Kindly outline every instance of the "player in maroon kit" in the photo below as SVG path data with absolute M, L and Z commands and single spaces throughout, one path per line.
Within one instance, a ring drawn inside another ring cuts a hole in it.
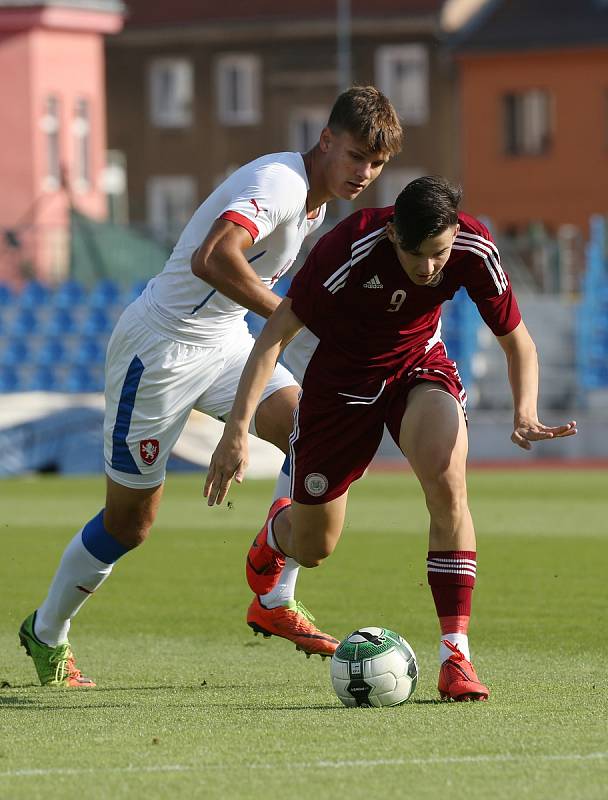
M 267 322 L 244 371 L 229 422 L 212 460 L 204 491 L 210 504 L 222 502 L 232 478 L 242 481 L 247 462 L 247 429 L 260 395 L 282 349 L 305 324 L 320 340 L 307 366 L 291 439 L 292 478 L 291 499 L 278 499 L 249 551 L 247 570 L 249 585 L 259 595 L 269 591 L 288 555 L 305 567 L 314 567 L 332 553 L 342 533 L 349 484 L 361 476 L 376 452 L 385 424 L 421 482 L 430 516 L 428 576 L 441 628 L 439 691 L 443 698 L 485 700 L 489 693 L 471 665 L 467 632 L 476 573 L 476 539 L 467 499 L 466 478 L 467 434 L 465 410 L 466 397 L 455 363 L 448 358 L 441 336 L 441 305 L 463 285 L 505 352 L 514 406 L 513 443 L 527 450 L 536 441 L 576 434 L 575 421 L 554 427 L 544 426 L 537 417 L 538 365 L 535 346 L 521 318 L 518 305 L 488 230 L 477 220 L 457 211 L 461 192 L 439 177 L 423 177 L 408 184 L 392 208 L 362 210 L 350 216 L 317 243 L 282 303 Z

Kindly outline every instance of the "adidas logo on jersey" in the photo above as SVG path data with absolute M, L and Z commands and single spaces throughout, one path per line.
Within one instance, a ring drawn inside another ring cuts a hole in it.
M 378 276 L 374 275 L 370 280 L 363 284 L 363 288 L 380 289 L 384 288 Z

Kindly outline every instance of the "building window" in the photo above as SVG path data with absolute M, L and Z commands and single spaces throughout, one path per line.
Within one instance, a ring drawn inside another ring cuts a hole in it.
M 81 98 L 76 101 L 72 130 L 74 138 L 74 166 L 75 188 L 79 191 L 85 191 L 89 189 L 91 184 L 91 159 L 90 118 L 90 105 L 88 100 Z
M 376 55 L 376 74 L 379 87 L 390 99 L 403 122 L 410 125 L 423 125 L 427 123 L 429 115 L 429 70 L 427 49 L 422 45 L 412 44 L 400 46 L 389 46 L 378 48 Z
M 382 207 L 393 205 L 397 197 L 405 186 L 415 179 L 423 176 L 428 173 L 421 167 L 413 167 L 402 169 L 388 167 L 383 169 L 382 173 L 375 184 L 376 190 L 377 205 Z
M 101 174 L 100 186 L 107 196 L 108 212 L 108 221 L 114 224 L 127 225 L 129 220 L 127 185 L 127 174 L 126 155 L 120 150 L 109 150 L 106 154 L 106 165 Z
M 163 128 L 182 128 L 191 126 L 193 115 L 192 111 L 194 84 L 192 63 L 188 59 L 168 58 L 153 60 L 149 65 L 148 75 L 150 119 L 153 125 Z
M 159 239 L 173 242 L 177 239 L 193 213 L 196 203 L 196 180 L 190 176 L 155 176 L 148 179 L 147 188 L 148 223 L 151 228 Z
M 531 90 L 517 93 L 503 94 L 504 146 L 506 154 L 514 156 L 533 156 L 542 155 L 548 152 L 551 146 L 552 131 L 551 116 L 551 99 L 549 93 L 543 90 Z
M 43 115 L 40 123 L 45 139 L 45 175 L 43 181 L 44 188 L 49 191 L 57 190 L 61 184 L 60 137 L 60 104 L 57 96 L 51 95 L 46 98 Z
M 221 123 L 227 125 L 252 125 L 260 122 L 261 114 L 260 81 L 260 59 L 255 55 L 232 54 L 226 54 L 218 58 L 216 66 L 216 82 L 218 117 Z
M 324 107 L 302 107 L 293 109 L 290 116 L 289 131 L 289 135 L 290 149 L 294 151 L 304 153 L 311 149 L 318 141 L 321 132 L 327 123 L 329 113 L 329 109 Z

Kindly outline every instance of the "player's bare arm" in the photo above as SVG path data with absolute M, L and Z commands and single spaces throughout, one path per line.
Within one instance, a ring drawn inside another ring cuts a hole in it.
M 280 298 L 263 284 L 248 262 L 245 252 L 254 244 L 251 236 L 246 229 L 228 220 L 218 219 L 214 223 L 205 239 L 193 254 L 191 261 L 191 268 L 194 275 L 214 287 L 217 291 L 246 308 L 266 318 L 270 316 L 280 302 Z
M 303 324 L 291 309 L 291 299 L 286 297 L 268 320 L 256 342 L 242 373 L 232 409 L 221 438 L 212 456 L 208 473 L 203 492 L 210 506 L 222 503 L 227 493 L 233 478 L 239 483 L 243 480 L 248 461 L 248 443 L 247 438 L 250 423 L 265 387 L 272 374 L 282 350 L 302 328 Z
M 538 377 L 539 371 L 536 347 L 522 320 L 513 331 L 497 339 L 506 355 L 509 381 L 513 397 L 514 413 L 514 428 L 511 438 L 512 442 L 523 449 L 530 450 L 534 441 L 570 436 L 577 433 L 576 422 L 572 420 L 560 426 L 546 426 L 538 420 L 537 402 L 538 396 Z

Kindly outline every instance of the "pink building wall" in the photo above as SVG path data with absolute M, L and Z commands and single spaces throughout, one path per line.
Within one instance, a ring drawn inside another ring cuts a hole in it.
M 66 276 L 69 255 L 68 218 L 70 200 L 83 212 L 97 218 L 106 217 L 106 199 L 100 184 L 100 177 L 105 165 L 106 135 L 103 34 L 118 31 L 123 23 L 120 15 L 54 7 L 22 10 L 0 9 L 0 149 L 0 230 L 13 230 L 21 244 L 20 248 L 0 247 L 0 280 L 16 285 L 33 273 L 44 282 L 54 283 Z M 64 186 L 51 187 L 45 179 L 47 172 L 47 141 L 42 125 L 47 97 L 56 96 L 59 103 L 59 152 L 65 178 Z M 85 189 L 75 181 L 76 143 L 74 128 L 76 102 L 81 98 L 87 100 L 89 107 L 90 184 Z

